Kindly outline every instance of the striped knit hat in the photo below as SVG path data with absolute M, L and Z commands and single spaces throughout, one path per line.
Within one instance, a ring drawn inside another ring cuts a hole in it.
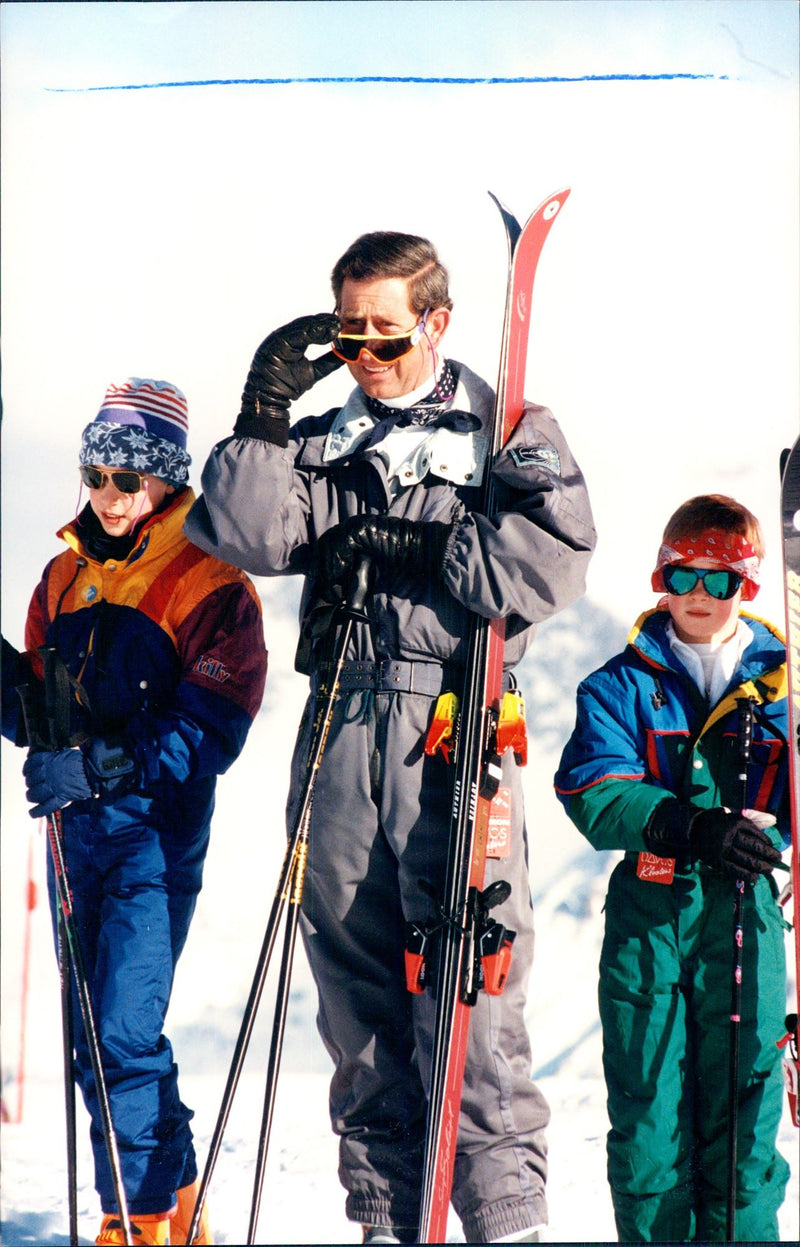
M 188 411 L 186 397 L 177 387 L 166 381 L 131 377 L 123 382 L 109 385 L 97 416 L 83 431 L 78 463 L 123 468 L 148 473 L 175 485 L 186 484 L 191 458 L 187 452 Z

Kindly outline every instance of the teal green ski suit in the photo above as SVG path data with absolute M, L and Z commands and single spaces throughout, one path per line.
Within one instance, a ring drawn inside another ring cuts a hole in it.
M 743 808 L 737 698 L 751 698 L 755 717 L 745 808 L 772 812 L 778 824 L 767 833 L 779 849 L 788 840 L 786 671 L 784 640 L 771 626 L 749 615 L 744 618 L 754 634 L 726 691 L 718 703 L 711 707 L 669 646 L 666 609 L 643 614 L 629 635 L 626 649 L 580 684 L 576 728 L 563 753 L 555 788 L 572 821 L 596 848 L 627 851 L 610 878 L 599 988 L 609 1115 L 608 1172 L 620 1241 L 725 1241 L 728 1189 L 728 1073 L 733 965 L 735 879 L 703 864 L 677 860 L 671 882 L 658 881 L 662 859 L 643 859 L 645 826 L 657 804 L 674 796 L 700 807 Z M 786 996 L 784 925 L 771 874 L 744 888 L 739 1081 L 736 1234 L 743 1241 L 774 1241 L 779 1238 L 777 1217 L 790 1169 L 775 1147 L 783 1099 L 777 1041 L 783 1031 Z

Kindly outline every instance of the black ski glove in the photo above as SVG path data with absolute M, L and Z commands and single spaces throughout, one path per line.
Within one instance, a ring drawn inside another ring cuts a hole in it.
M 233 431 L 239 436 L 254 437 L 279 446 L 288 445 L 290 403 L 298 398 L 320 380 L 341 366 L 343 362 L 331 352 L 314 360 L 307 359 L 305 353 L 309 345 L 330 343 L 340 330 L 340 322 L 334 314 L 327 314 L 301 317 L 273 332 L 261 344 L 255 353 L 242 395 L 241 409 Z
M 440 576 L 447 542 L 453 526 L 439 521 L 412 521 L 398 517 L 366 514 L 349 518 L 323 534 L 317 544 L 316 553 L 318 578 L 324 586 L 342 584 L 363 556 L 367 555 L 385 571 L 400 573 L 412 572 L 421 577 Z
M 741 813 L 732 812 L 720 807 L 701 809 L 697 806 L 681 804 L 677 799 L 668 799 L 661 803 L 653 813 L 645 830 L 645 842 L 648 850 L 662 856 L 687 856 L 754 885 L 759 875 L 769 873 L 780 860 L 780 854 L 763 831 Z
M 96 796 L 113 800 L 139 786 L 139 770 L 134 760 L 122 746 L 112 745 L 101 738 L 92 738 L 79 748 L 32 752 L 24 762 L 23 771 L 27 784 L 26 796 L 29 801 L 38 803 L 28 812 L 32 818 L 50 815 L 76 800 L 84 800 Z

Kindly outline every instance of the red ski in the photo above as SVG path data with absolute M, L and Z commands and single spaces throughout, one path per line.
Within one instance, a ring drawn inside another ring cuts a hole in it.
M 510 886 L 500 880 L 483 891 L 486 850 L 493 799 L 499 788 L 501 755 L 508 747 L 517 752 L 521 747 L 515 729 L 507 730 L 502 702 L 502 686 L 505 621 L 487 619 L 472 617 L 466 679 L 457 719 L 454 765 L 455 776 L 448 861 L 438 956 L 432 968 L 430 985 L 437 1003 L 425 1149 L 419 1235 L 419 1243 L 444 1243 L 453 1177 L 470 1011 L 481 987 L 495 993 L 502 990 L 514 935 L 487 915 L 510 894 Z M 490 466 L 522 417 L 533 283 L 539 257 L 550 228 L 570 192 L 566 189 L 544 201 L 522 227 L 492 194 L 502 216 L 508 241 L 509 267 L 502 347 L 494 415 L 492 443 L 477 510 L 490 517 L 497 509 Z M 418 965 L 427 933 L 416 927 L 419 938 Z M 415 952 L 412 939 L 410 979 L 413 983 Z

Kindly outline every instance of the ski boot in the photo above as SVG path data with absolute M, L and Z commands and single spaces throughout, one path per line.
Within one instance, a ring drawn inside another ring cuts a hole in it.
M 160 1213 L 156 1214 L 134 1215 L 130 1216 L 131 1242 L 136 1247 L 161 1247 L 170 1243 L 170 1221 L 169 1214 Z M 94 1243 L 103 1247 L 124 1247 L 126 1240 L 121 1219 L 118 1214 L 106 1214 L 103 1218 L 100 1232 Z
M 177 1210 L 172 1218 L 170 1232 L 170 1243 L 173 1245 L 189 1243 L 188 1234 L 194 1213 L 200 1183 L 195 1182 L 177 1190 Z M 199 1247 L 214 1243 L 211 1233 L 207 1200 L 203 1207 L 198 1230 L 191 1243 Z
M 362 1225 L 363 1235 L 362 1244 L 394 1244 L 417 1243 L 418 1233 L 416 1227 L 393 1227 Z

